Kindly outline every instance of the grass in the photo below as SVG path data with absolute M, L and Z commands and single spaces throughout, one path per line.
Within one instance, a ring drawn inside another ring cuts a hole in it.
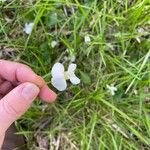
M 53 104 L 48 104 L 37 100 L 25 115 L 15 123 L 18 130 L 18 134 L 24 135 L 27 142 L 26 149 L 39 149 L 86 150 L 102 150 L 106 149 L 115 150 L 135 150 L 139 149 L 146 150 L 150 148 L 150 67 L 150 13 L 150 5 L 149 0 L 100 0 L 44 0 L 30 1 L 26 0 L 22 1 L 13 0 L 4 3 L 0 3 L 0 39 L 1 58 L 20 62 L 29 65 L 33 70 L 44 78 L 50 87 L 58 93 L 58 100 Z M 59 92 L 53 88 L 50 82 L 50 72 L 52 65 L 59 61 L 68 67 L 69 61 L 64 58 L 76 55 L 77 73 L 81 80 L 81 84 L 77 86 L 69 84 L 67 90 L 63 92 Z M 32 34 L 28 35 L 22 31 L 26 22 L 34 22 L 34 26 Z M 105 86 L 113 84 L 118 90 L 113 97 L 109 92 Z M 91 38 L 91 42 L 85 43 L 83 37 L 87 35 Z M 58 41 L 57 47 L 52 48 L 51 44 L 53 40 Z

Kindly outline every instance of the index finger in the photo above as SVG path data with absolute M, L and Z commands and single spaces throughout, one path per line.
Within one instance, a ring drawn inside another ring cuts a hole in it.
M 33 72 L 31 68 L 23 64 L 18 63 L 4 60 L 0 60 L 0 77 L 6 80 L 13 82 L 20 82 L 18 83 L 30 82 L 36 85 L 40 88 L 40 92 L 39 94 L 40 98 L 41 98 L 45 101 L 50 102 L 54 101 L 56 98 L 56 94 L 50 89 L 48 87 L 42 77 L 39 76 Z
M 27 82 L 31 82 L 35 84 L 41 88 L 42 87 L 45 85 L 45 81 L 39 76 L 34 73 L 31 68 L 23 64 L 18 63 L 4 60 L 0 60 L 0 74 L 1 78 L 2 78 L 9 81 L 14 82 L 20 82 L 22 83 Z

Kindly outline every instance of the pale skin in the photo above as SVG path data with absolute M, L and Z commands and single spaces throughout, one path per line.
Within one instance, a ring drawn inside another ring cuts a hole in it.
M 7 130 L 11 124 L 24 114 L 31 105 L 35 98 L 38 96 L 44 101 L 49 102 L 53 102 L 56 98 L 56 94 L 50 89 L 48 87 L 43 79 L 32 71 L 29 67 L 23 64 L 18 63 L 9 61 L 1 60 L 0 61 L 0 150 L 5 136 L 6 129 Z

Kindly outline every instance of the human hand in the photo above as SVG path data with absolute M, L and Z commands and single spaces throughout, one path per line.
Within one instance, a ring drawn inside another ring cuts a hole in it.
M 44 80 L 39 76 L 34 73 L 28 66 L 14 62 L 2 60 L 0 60 L 0 150 L 2 145 L 6 130 L 7 130 L 9 126 L 23 114 L 30 106 L 35 98 L 38 96 L 45 101 L 50 102 L 54 101 L 56 99 L 56 95 L 53 91 L 49 89 Z

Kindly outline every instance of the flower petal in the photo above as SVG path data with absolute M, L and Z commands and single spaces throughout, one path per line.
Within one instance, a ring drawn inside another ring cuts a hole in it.
M 61 78 L 52 78 L 51 81 L 52 85 L 58 90 L 60 91 L 64 91 L 67 87 L 67 84 L 65 79 L 60 77 Z
M 69 65 L 68 70 L 69 73 L 74 73 L 76 69 L 77 65 L 73 63 Z
M 59 63 L 55 63 L 53 67 L 52 68 L 52 72 L 51 70 L 52 77 L 57 78 L 58 77 L 62 77 L 63 79 L 64 75 L 64 68 L 63 64 Z
M 80 83 L 80 80 L 75 74 L 69 78 L 72 84 L 76 85 Z
M 30 24 L 26 23 L 25 26 L 24 30 L 22 30 L 26 32 L 26 34 L 30 34 L 32 31 L 34 24 L 35 23 L 28 23 Z
M 89 36 L 87 34 L 84 38 L 85 43 L 87 43 L 91 42 L 91 40 Z
M 52 49 L 53 48 L 58 44 L 57 41 L 52 41 L 51 44 Z
M 115 91 L 117 91 L 117 88 L 116 87 L 112 85 L 110 86 L 111 85 L 106 85 L 107 88 L 113 97 L 115 95 Z

